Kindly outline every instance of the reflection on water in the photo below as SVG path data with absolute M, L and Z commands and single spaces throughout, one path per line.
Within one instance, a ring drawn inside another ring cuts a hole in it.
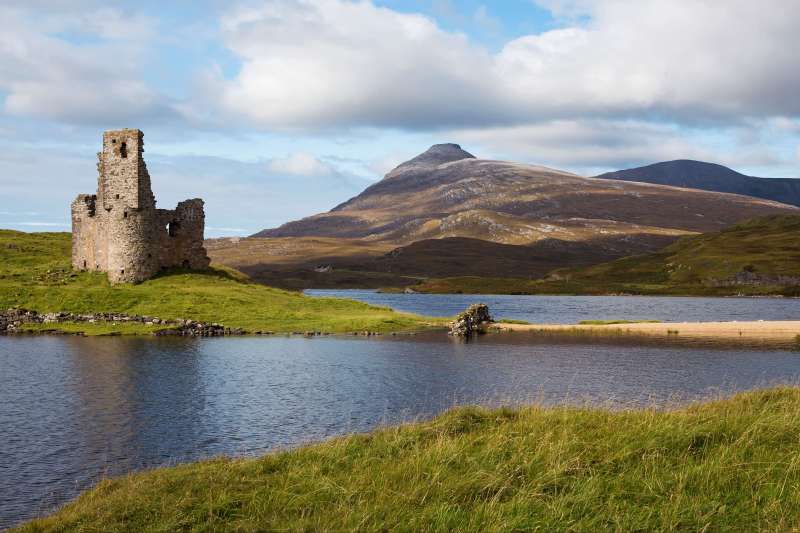
M 494 317 L 529 321 L 535 323 L 557 323 L 574 324 L 582 320 L 611 319 L 644 320 L 659 320 L 667 322 L 699 321 L 800 320 L 800 299 L 784 298 L 745 298 L 670 297 L 636 296 L 550 296 L 442 294 L 385 294 L 370 290 L 306 290 L 306 294 L 318 296 L 349 298 L 402 311 L 431 316 L 453 316 L 475 302 L 487 303 Z
M 0 527 L 47 512 L 103 476 L 221 454 L 253 454 L 349 432 L 369 430 L 377 425 L 428 417 L 456 404 L 477 403 L 492 405 L 537 401 L 548 403 L 583 402 L 624 405 L 694 399 L 777 382 L 795 382 L 800 374 L 800 353 L 794 352 L 616 343 L 594 344 L 514 335 L 490 335 L 466 344 L 437 333 L 429 336 L 370 338 L 284 338 L 170 339 L 43 337 L 0 338 Z

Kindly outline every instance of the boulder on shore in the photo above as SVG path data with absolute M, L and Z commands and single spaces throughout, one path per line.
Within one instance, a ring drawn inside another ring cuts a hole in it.
M 455 320 L 451 323 L 450 334 L 455 336 L 468 337 L 476 332 L 480 333 L 484 331 L 485 326 L 493 322 L 487 304 L 472 304 L 465 311 L 456 316 Z

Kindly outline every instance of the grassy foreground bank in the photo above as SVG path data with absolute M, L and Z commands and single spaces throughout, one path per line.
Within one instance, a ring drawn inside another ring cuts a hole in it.
M 425 423 L 390 428 L 253 459 L 220 459 L 152 471 L 104 481 L 52 516 L 23 525 L 16 531 L 35 532 L 103 531 L 727 531 L 787 531 L 800 529 L 800 388 L 774 388 L 671 411 L 641 410 L 619 411 L 565 407 L 488 410 L 462 407 Z
M 331 332 L 370 331 L 381 332 L 426 328 L 430 321 L 420 317 L 353 301 L 310 297 L 249 282 L 246 276 L 233 270 L 213 269 L 202 272 L 170 272 L 138 285 L 111 286 L 103 273 L 77 273 L 70 270 L 70 233 L 26 233 L 0 229 L 0 310 L 16 306 L 42 312 L 60 312 L 85 313 L 112 312 L 152 316 L 164 319 L 184 318 L 207 322 L 215 322 L 249 331 L 298 332 L 312 331 Z M 71 332 L 82 331 L 89 334 L 127 333 L 152 333 L 153 327 L 119 324 L 82 324 L 47 325 Z

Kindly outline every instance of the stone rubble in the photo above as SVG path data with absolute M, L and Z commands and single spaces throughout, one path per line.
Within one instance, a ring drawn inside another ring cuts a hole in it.
M 216 323 L 207 323 L 185 319 L 168 320 L 155 317 L 117 313 L 101 313 L 79 314 L 61 312 L 40 314 L 35 311 L 15 308 L 0 312 L 0 335 L 19 333 L 23 324 L 54 324 L 66 322 L 77 323 L 90 323 L 107 322 L 118 323 L 133 322 L 155 326 L 164 326 L 164 329 L 155 331 L 154 335 L 199 336 L 205 337 L 216 336 L 230 336 L 245 335 L 247 332 L 240 328 L 232 328 Z
M 489 312 L 489 307 L 485 304 L 472 304 L 465 311 L 456 316 L 455 320 L 451 324 L 449 334 L 454 336 L 465 337 L 469 337 L 475 333 L 482 333 L 487 325 L 491 324 L 493 320 Z

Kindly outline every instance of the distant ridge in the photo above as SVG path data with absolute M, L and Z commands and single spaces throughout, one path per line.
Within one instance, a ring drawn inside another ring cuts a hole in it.
M 715 231 L 745 219 L 772 214 L 786 214 L 797 211 L 796 207 L 755 197 L 685 189 L 661 185 L 583 177 L 569 172 L 522 163 L 480 159 L 453 143 L 434 145 L 419 155 L 399 165 L 358 195 L 328 211 L 257 233 L 254 237 L 363 239 L 368 242 L 403 246 L 424 240 L 450 238 L 478 239 L 501 244 L 531 246 L 545 240 L 577 242 L 603 242 L 615 248 L 590 254 L 598 259 L 613 251 L 617 256 L 645 251 L 642 246 L 694 232 Z
M 722 165 L 692 160 L 676 160 L 602 174 L 595 178 L 649 183 L 744 195 L 776 201 L 800 207 L 800 179 L 772 178 L 763 178 L 744 175 Z

